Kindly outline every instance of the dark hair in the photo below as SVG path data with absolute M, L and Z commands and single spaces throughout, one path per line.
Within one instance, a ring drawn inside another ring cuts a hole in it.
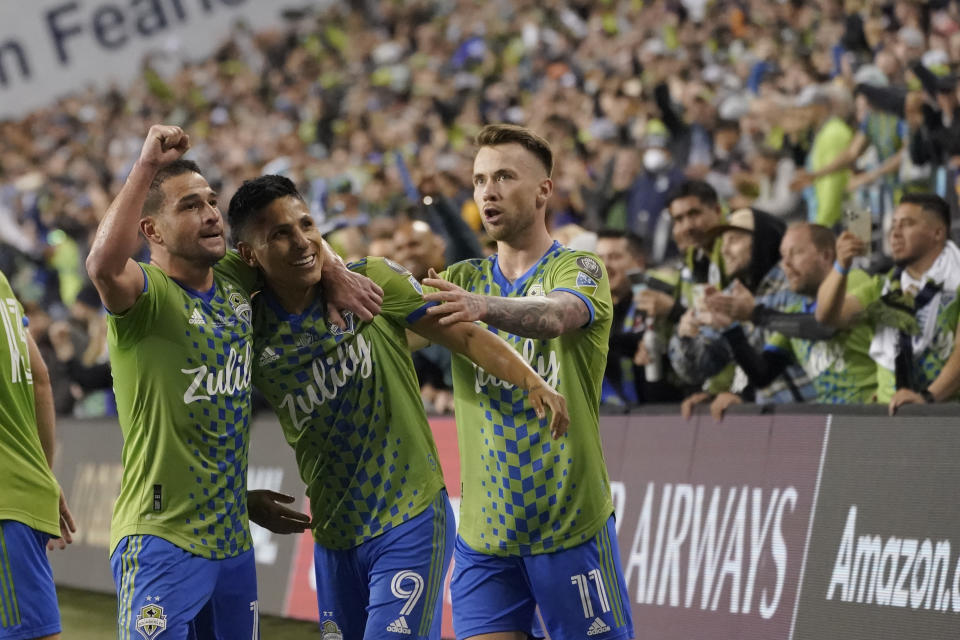
M 518 144 L 536 156 L 545 169 L 548 177 L 552 175 L 553 163 L 553 155 L 549 143 L 543 138 L 527 128 L 515 125 L 505 124 L 486 125 L 478 134 L 476 138 L 476 143 L 479 147 L 504 145 L 514 143 Z
M 715 207 L 719 206 L 719 199 L 716 191 L 708 182 L 701 180 L 689 180 L 682 183 L 673 191 L 669 195 L 667 204 L 668 208 L 675 200 L 688 197 L 696 197 L 703 204 L 710 207 Z
M 285 177 L 278 175 L 265 175 L 257 178 L 245 181 L 232 197 L 228 208 L 227 217 L 231 230 L 231 237 L 234 245 L 242 239 L 250 221 L 274 201 L 282 197 L 291 196 L 304 202 L 303 198 L 292 181 Z
M 194 161 L 180 158 L 162 167 L 158 170 L 151 183 L 141 211 L 141 216 L 155 215 L 160 209 L 164 201 L 164 193 L 161 187 L 166 180 L 188 173 L 195 173 L 204 176 L 199 167 Z
M 626 240 L 628 252 L 637 260 L 643 260 L 645 257 L 645 245 L 644 241 L 640 236 L 633 232 L 607 228 L 599 231 L 597 235 L 598 239 L 622 239 Z
M 810 236 L 811 242 L 818 251 L 834 256 L 836 253 L 836 236 L 832 230 L 823 225 L 805 222 L 799 222 L 790 226 L 790 228 L 806 228 Z
M 944 224 L 949 233 L 951 225 L 951 218 L 949 204 L 941 197 L 932 193 L 909 193 L 903 195 L 900 200 L 899 204 L 911 204 L 919 206 L 924 210 L 935 214 Z

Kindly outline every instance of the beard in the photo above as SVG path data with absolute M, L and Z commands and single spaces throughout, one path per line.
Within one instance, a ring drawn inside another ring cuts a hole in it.
M 191 263 L 211 267 L 221 260 L 226 255 L 226 240 L 216 249 L 208 249 L 198 244 L 180 247 L 168 247 L 168 252 L 172 255 Z
M 908 255 L 902 257 L 898 259 L 894 258 L 893 261 L 894 265 L 899 268 L 904 268 L 908 266 L 916 260 L 917 256 L 912 255 Z
M 490 237 L 496 241 L 507 241 L 521 234 L 532 226 L 534 222 L 534 216 L 525 217 L 519 216 L 507 219 L 505 214 L 501 214 L 504 221 L 497 225 L 490 227 L 484 220 L 484 228 Z

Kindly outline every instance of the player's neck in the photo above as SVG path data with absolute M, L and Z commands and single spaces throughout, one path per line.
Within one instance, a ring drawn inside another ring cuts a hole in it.
M 168 276 L 185 286 L 195 291 L 207 291 L 213 286 L 214 278 L 212 266 L 208 264 L 203 264 L 176 257 L 166 253 L 155 251 L 151 258 L 151 263 L 163 270 Z
M 499 241 L 497 245 L 498 251 L 497 261 L 501 272 L 508 280 L 513 281 L 525 273 L 540 260 L 553 244 L 553 239 L 547 232 L 545 227 L 541 227 L 524 237 Z
M 301 314 L 311 306 L 316 298 L 318 289 L 318 286 L 301 287 L 303 286 L 292 286 L 287 283 L 275 281 L 268 281 L 271 291 L 284 310 L 291 314 Z

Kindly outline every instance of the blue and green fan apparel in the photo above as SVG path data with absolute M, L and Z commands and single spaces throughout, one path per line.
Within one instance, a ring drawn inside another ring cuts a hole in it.
M 790 338 L 778 333 L 771 336 L 765 348 L 769 350 L 777 350 L 790 354 L 806 373 L 816 392 L 816 402 L 823 404 L 867 404 L 875 402 L 877 390 L 877 366 L 868 353 L 874 330 L 865 322 L 859 322 L 848 330 L 837 332 L 831 340 L 817 341 L 801 338 Z M 848 274 L 848 289 L 852 291 L 870 283 L 870 278 L 863 270 L 853 269 Z M 816 308 L 816 300 L 798 300 L 793 305 L 785 308 L 784 312 L 801 313 L 813 313 Z
M 932 339 L 922 349 L 913 351 L 911 364 L 916 390 L 925 389 L 939 376 L 955 347 L 955 338 L 960 319 L 960 291 L 941 287 L 935 288 L 936 294 L 927 304 L 937 303 L 935 308 L 920 308 L 910 311 L 920 320 L 934 313 L 935 323 Z M 887 273 L 875 276 L 871 279 L 856 286 L 852 282 L 848 283 L 848 291 L 857 298 L 865 310 L 884 303 L 884 292 L 893 289 L 900 291 L 900 269 L 894 269 Z M 888 403 L 898 389 L 896 368 L 877 364 L 878 402 Z M 919 303 L 924 291 L 910 293 L 911 305 Z M 958 392 L 951 400 L 957 400 L 960 396 Z M 874 329 L 881 330 L 882 326 L 878 323 Z M 928 285 L 934 284 L 928 280 Z

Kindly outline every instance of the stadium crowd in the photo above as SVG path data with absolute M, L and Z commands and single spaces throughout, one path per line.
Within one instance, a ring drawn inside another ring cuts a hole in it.
M 19 120 L 0 123 L 0 271 L 6 272 L 30 316 L 30 330 L 51 367 L 57 412 L 82 416 L 114 413 L 103 311 L 82 267 L 99 220 L 130 170 L 150 123 L 169 122 L 189 131 L 197 163 L 211 168 L 210 181 L 227 199 L 247 177 L 282 173 L 298 185 L 332 245 L 348 260 L 370 255 L 390 256 L 422 279 L 429 271 L 491 250 L 472 193 L 473 137 L 486 122 L 520 123 L 546 136 L 557 154 L 549 226 L 563 245 L 597 252 L 608 269 L 615 311 L 603 397 L 608 406 L 681 401 L 683 411 L 710 400 L 716 414 L 738 402 L 891 403 L 954 400 L 960 387 L 960 355 L 954 363 L 960 280 L 960 251 L 949 237 L 960 216 L 957 189 L 960 168 L 960 6 L 954 2 L 699 0 L 644 2 L 419 0 L 340 4 L 324 13 L 288 12 L 286 29 L 261 33 L 240 26 L 211 59 L 181 64 L 171 52 L 145 60 L 142 78 L 131 87 L 73 95 Z M 449 354 L 434 346 L 415 355 L 425 405 L 434 412 L 452 411 Z

